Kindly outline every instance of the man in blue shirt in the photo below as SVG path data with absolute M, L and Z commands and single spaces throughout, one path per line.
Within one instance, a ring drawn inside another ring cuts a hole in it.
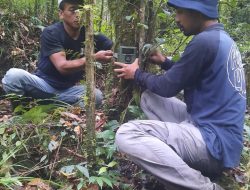
M 84 55 L 85 29 L 81 24 L 79 14 L 79 5 L 83 4 L 83 0 L 58 0 L 60 19 L 64 22 L 59 22 L 45 28 L 42 33 L 41 38 L 41 45 L 38 63 L 38 67 L 34 74 L 31 74 L 21 69 L 13 68 L 8 71 L 2 80 L 4 90 L 8 93 L 14 93 L 20 95 L 30 96 L 34 98 L 48 98 L 52 97 L 70 104 L 80 102 L 80 106 L 83 106 L 82 98 L 85 93 L 85 85 L 76 85 L 82 78 L 84 74 L 84 68 L 86 61 Z M 94 35 L 95 47 L 95 52 L 94 57 L 96 61 L 103 62 L 109 62 L 113 54 L 111 50 L 112 45 L 112 41 L 102 34 Z M 102 99 L 102 94 L 100 90 L 96 89 L 96 104 L 100 106 Z
M 119 150 L 126 153 L 132 160 L 154 175 L 170 189 L 179 189 L 206 190 L 223 189 L 218 185 L 212 182 L 207 176 L 213 176 L 219 174 L 226 168 L 232 168 L 239 165 L 241 152 L 243 147 L 243 127 L 246 104 L 246 97 L 245 78 L 240 53 L 235 43 L 224 30 L 223 25 L 218 23 L 218 0 L 169 0 L 168 5 L 176 8 L 176 22 L 182 32 L 187 36 L 195 35 L 187 46 L 179 61 L 173 63 L 158 52 L 151 54 L 151 60 L 160 64 L 161 68 L 167 70 L 164 74 L 156 75 L 145 72 L 139 69 L 138 60 L 131 64 L 115 63 L 119 67 L 115 69 L 119 77 L 127 79 L 133 79 L 137 85 L 146 89 L 143 93 L 141 99 L 141 107 L 150 120 L 131 121 L 122 125 L 117 132 L 116 141 Z M 184 102 L 173 97 L 184 89 Z

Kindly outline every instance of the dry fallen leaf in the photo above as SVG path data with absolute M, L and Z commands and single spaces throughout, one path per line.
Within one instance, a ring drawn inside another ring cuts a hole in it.
M 92 184 L 88 185 L 88 187 L 83 189 L 84 190 L 99 190 L 99 186 L 95 184 Z
M 66 127 L 71 128 L 72 127 L 72 123 L 68 121 L 67 120 L 64 124 L 64 126 L 68 126 Z
M 8 115 L 4 115 L 1 119 L 0 117 L 0 122 L 4 122 L 8 121 L 9 117 Z
M 11 55 L 15 56 L 18 55 L 25 53 L 23 52 L 25 51 L 17 47 L 15 48 L 11 51 Z
M 82 122 L 82 119 L 77 116 L 77 115 L 67 112 L 61 112 L 61 116 L 64 117 L 74 120 L 77 120 L 78 122 Z
M 81 127 L 79 125 L 74 128 L 74 132 L 75 132 L 77 136 L 80 136 L 81 132 Z
M 38 178 L 34 178 L 36 179 L 32 179 L 28 184 L 30 186 L 35 186 L 38 188 L 36 189 L 43 190 L 52 190 L 52 189 L 49 185 L 44 183 L 42 179 Z

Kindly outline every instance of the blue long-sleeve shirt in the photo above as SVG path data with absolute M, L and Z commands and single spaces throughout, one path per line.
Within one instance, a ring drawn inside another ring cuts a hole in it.
M 240 54 L 238 49 L 235 43 L 225 31 L 222 24 L 216 24 L 209 27 L 204 31 L 195 36 L 187 46 L 179 61 L 175 63 L 166 59 L 161 67 L 167 71 L 164 74 L 158 75 L 151 74 L 137 69 L 135 75 L 135 80 L 138 85 L 164 97 L 172 97 L 176 95 L 182 90 L 184 90 L 184 100 L 187 105 L 187 110 L 195 124 L 200 130 L 209 151 L 214 158 L 222 161 L 224 167 L 229 168 L 237 166 L 240 161 L 240 156 L 243 146 L 243 129 L 244 117 L 246 106 L 246 99 L 245 76 Z

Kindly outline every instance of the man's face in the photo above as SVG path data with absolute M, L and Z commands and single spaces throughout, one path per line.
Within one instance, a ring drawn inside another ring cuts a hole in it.
M 59 17 L 60 15 L 60 19 L 62 19 L 66 25 L 67 25 L 74 30 L 78 30 L 80 27 L 80 23 L 79 10 L 79 6 L 74 4 L 65 3 L 64 8 L 63 10 L 60 10 Z
M 177 24 L 180 29 L 186 36 L 195 35 L 201 32 L 203 27 L 203 20 L 201 14 L 195 11 L 190 10 L 186 9 L 177 8 L 176 11 L 176 15 L 175 19 Z

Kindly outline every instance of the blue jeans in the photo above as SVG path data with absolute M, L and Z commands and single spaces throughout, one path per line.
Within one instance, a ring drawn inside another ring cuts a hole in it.
M 13 93 L 18 95 L 22 95 L 32 97 L 38 99 L 54 98 L 61 101 L 71 104 L 79 103 L 80 107 L 84 107 L 83 98 L 83 97 L 86 92 L 86 87 L 83 85 L 78 85 L 62 90 L 55 89 L 44 80 L 35 75 L 32 74 L 24 70 L 15 68 L 11 68 L 11 69 L 7 71 L 7 72 L 2 80 L 3 88 L 6 93 Z M 99 106 L 101 105 L 103 97 L 102 93 L 99 89 L 95 89 L 96 97 L 96 105 Z

